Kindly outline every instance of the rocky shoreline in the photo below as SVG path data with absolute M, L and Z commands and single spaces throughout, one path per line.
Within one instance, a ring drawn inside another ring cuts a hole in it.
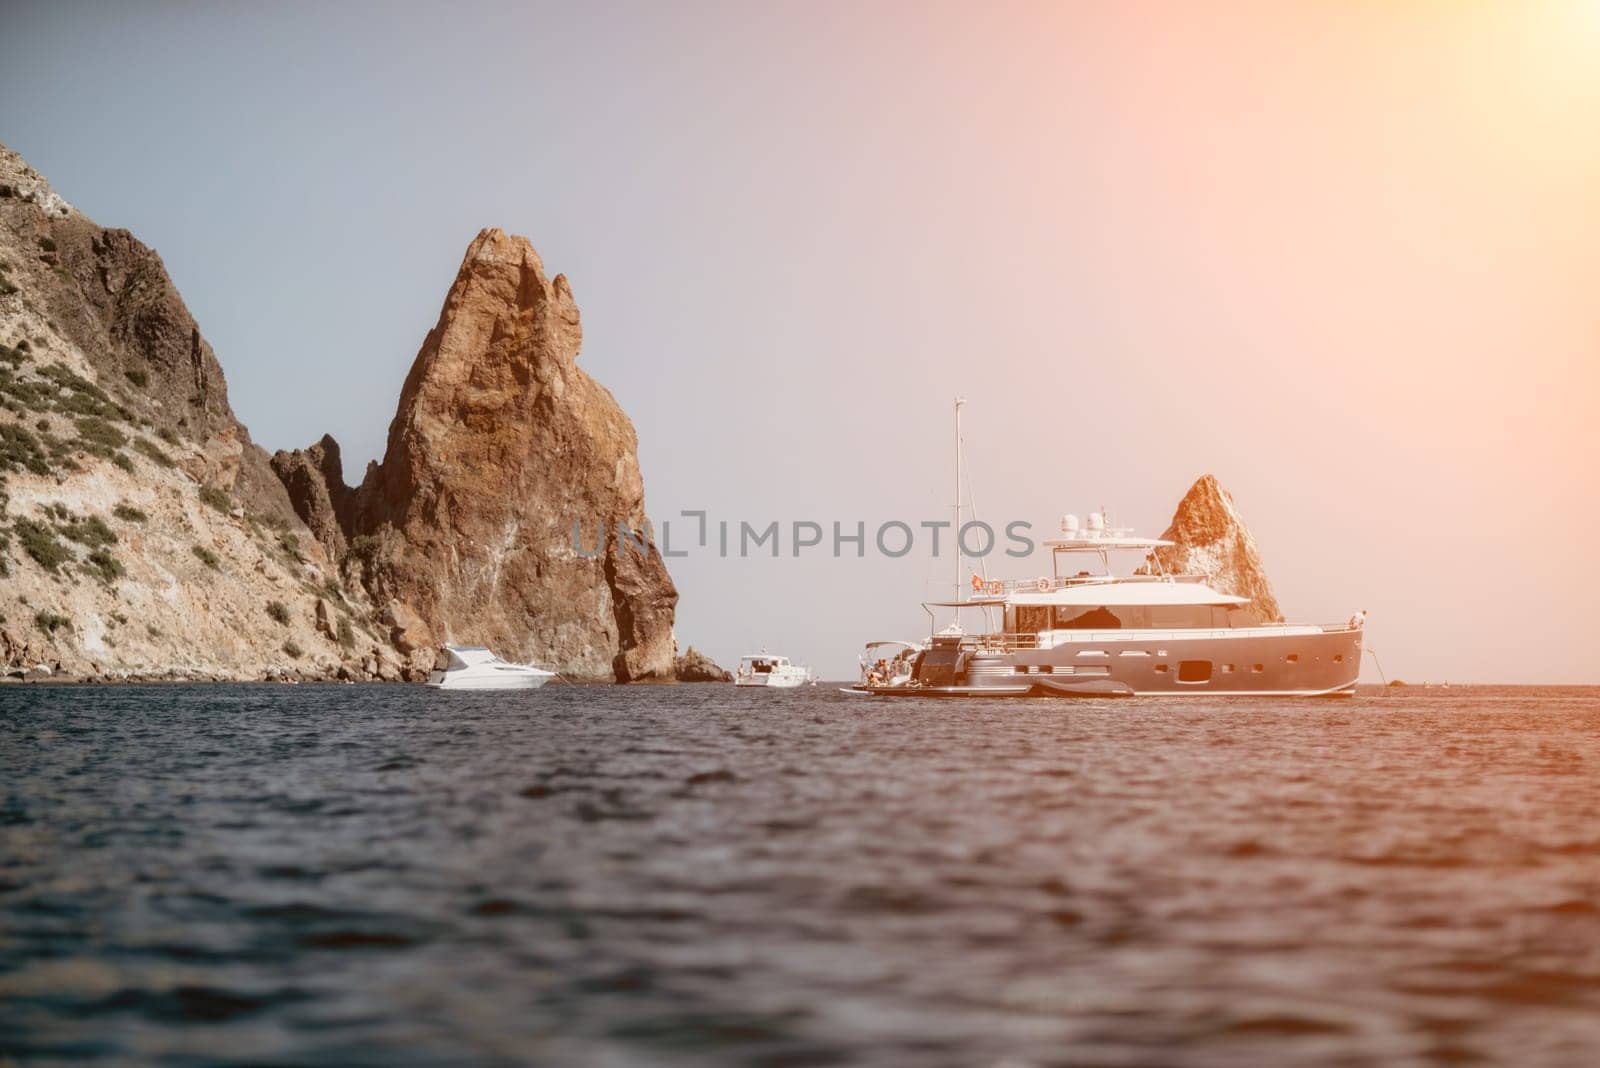
M 78 675 L 52 672 L 47 674 L 13 669 L 0 675 L 0 686 L 133 686 L 197 684 L 262 685 L 334 684 L 347 685 L 417 685 L 422 679 L 356 678 L 344 674 L 324 675 L 288 672 L 281 675 L 249 678 L 223 673 L 172 672 L 168 673 L 110 673 L 99 675 Z M 731 673 L 724 671 L 728 678 L 684 678 L 637 684 L 642 685 L 686 686 L 727 684 L 732 682 Z M 559 678 L 549 681 L 546 686 L 602 687 L 616 684 L 608 681 L 589 681 Z

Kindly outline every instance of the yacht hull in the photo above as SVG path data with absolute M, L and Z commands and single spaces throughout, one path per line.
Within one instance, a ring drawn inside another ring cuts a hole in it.
M 857 692 L 879 696 L 954 696 L 1103 697 L 1126 696 L 1349 696 L 1354 694 L 1360 668 L 1362 631 L 1352 627 L 1278 626 L 1204 631 L 1194 633 L 1119 631 L 1070 633 L 1050 647 L 999 652 L 972 647 L 944 654 L 948 672 L 936 679 L 914 679 L 910 685 L 855 688 Z M 926 660 L 918 674 L 928 672 Z
M 536 689 L 544 685 L 551 676 L 547 675 L 513 675 L 509 674 L 491 677 L 480 676 L 476 677 L 454 678 L 448 676 L 454 673 L 436 672 L 431 675 L 426 685 L 433 689 L 482 691 L 491 690 L 525 690 Z
M 800 687 L 804 681 L 803 677 L 797 676 L 792 678 L 767 675 L 758 675 L 753 677 L 738 677 L 735 681 L 736 687 L 752 687 L 772 689 L 790 689 Z

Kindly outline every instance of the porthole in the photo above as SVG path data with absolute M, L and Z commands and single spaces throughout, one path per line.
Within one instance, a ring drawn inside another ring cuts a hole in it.
M 1286 654 L 1285 659 L 1286 663 L 1294 664 L 1299 662 L 1299 655 L 1296 653 Z
M 1262 673 L 1264 670 L 1264 665 L 1260 663 L 1254 663 L 1251 668 L 1252 673 Z
M 1154 671 L 1159 674 L 1166 674 L 1168 671 L 1168 665 L 1163 663 L 1155 665 Z
M 1212 675 L 1212 662 L 1208 660 L 1184 660 L 1179 663 L 1177 678 L 1179 682 L 1188 683 L 1204 683 L 1209 681 Z
M 1221 673 L 1226 674 L 1232 674 L 1235 670 L 1235 665 L 1230 663 L 1221 665 Z
M 1344 659 L 1343 654 L 1335 654 L 1333 658 L 1333 663 L 1342 663 Z

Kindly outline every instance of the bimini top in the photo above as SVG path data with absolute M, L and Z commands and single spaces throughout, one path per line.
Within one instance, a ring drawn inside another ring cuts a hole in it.
M 741 663 L 759 663 L 788 664 L 789 662 L 787 657 L 773 655 L 763 653 L 761 654 L 752 654 L 742 657 Z
M 1054 588 L 1044 592 L 1022 589 L 1015 590 L 1008 595 L 957 602 L 927 602 L 928 607 L 994 608 L 1012 606 L 1134 607 L 1139 606 L 1229 606 L 1249 604 L 1249 599 L 1219 592 L 1200 582 L 1140 579 L 1130 580 L 1113 579 Z
M 1107 582 L 1068 586 L 1046 592 L 1016 591 L 1009 598 L 1009 604 L 1023 606 L 1224 606 L 1249 604 L 1249 599 L 1219 592 L 1202 583 L 1155 581 L 1111 581 Z

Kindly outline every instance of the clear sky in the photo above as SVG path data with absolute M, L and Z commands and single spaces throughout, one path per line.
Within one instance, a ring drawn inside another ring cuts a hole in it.
M 714 520 L 920 521 L 946 514 L 950 499 L 949 399 L 962 393 L 979 516 L 1051 527 L 1061 513 L 1107 505 L 1120 521 L 1159 534 L 1188 483 L 1209 470 L 1231 489 L 1254 531 L 1289 618 L 1324 622 L 1369 609 L 1369 640 L 1390 676 L 1465 681 L 1600 681 L 1595 652 L 1600 595 L 1592 544 L 1600 516 L 1600 2 L 1145 4 L 67 4 L 6 2 L 0 16 L 0 135 L 100 224 L 127 227 L 160 252 L 228 374 L 234 408 L 268 450 L 337 436 L 353 476 L 380 452 L 402 381 L 472 235 L 490 224 L 531 238 L 551 270 L 567 273 L 585 319 L 583 366 L 614 392 L 637 426 L 651 514 L 706 508 Z M 726 662 L 763 644 L 842 676 L 863 640 L 926 633 L 918 600 L 949 592 L 949 559 L 789 556 L 778 560 L 697 554 L 670 563 L 682 594 L 677 633 Z M 1042 557 L 998 569 L 1035 575 Z

